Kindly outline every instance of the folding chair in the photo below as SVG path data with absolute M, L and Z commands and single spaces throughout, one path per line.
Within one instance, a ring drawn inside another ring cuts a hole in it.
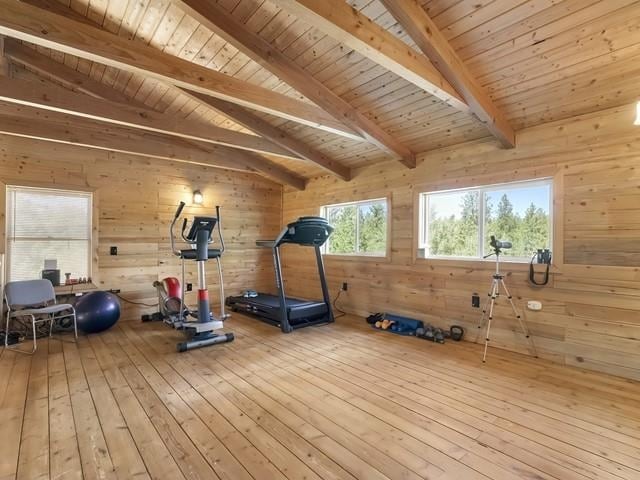
M 8 282 L 5 287 L 5 298 L 8 308 L 6 322 L 5 348 L 11 348 L 15 351 L 23 353 L 32 354 L 36 351 L 37 346 L 36 339 L 37 335 L 36 324 L 50 321 L 49 336 L 52 337 L 53 324 L 55 320 L 72 316 L 73 322 L 75 339 L 77 339 L 77 328 L 75 308 L 69 304 L 56 304 L 56 297 L 52 283 L 45 279 L 21 281 Z M 18 348 L 10 347 L 8 343 L 10 319 L 26 317 L 31 319 L 33 336 L 33 347 L 31 353 Z

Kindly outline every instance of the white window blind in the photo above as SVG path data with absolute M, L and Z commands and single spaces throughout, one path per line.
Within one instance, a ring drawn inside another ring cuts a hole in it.
M 7 250 L 7 281 L 14 281 L 41 278 L 45 259 L 56 259 L 63 283 L 65 273 L 71 273 L 72 278 L 87 277 L 91 276 L 91 243 L 92 193 L 84 192 L 16 186 L 7 186 L 6 218 Z

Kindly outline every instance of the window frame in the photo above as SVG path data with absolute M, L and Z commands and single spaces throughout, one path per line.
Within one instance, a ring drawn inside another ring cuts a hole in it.
M 328 257 L 336 257 L 342 259 L 373 260 L 379 261 L 391 258 L 390 257 L 391 216 L 391 201 L 389 196 L 375 198 L 344 202 L 334 204 L 324 205 L 320 207 L 320 216 L 328 220 L 328 211 L 330 208 L 354 206 L 358 209 L 356 213 L 356 252 L 350 253 L 329 253 L 327 249 L 330 243 L 330 239 L 322 246 L 321 251 L 322 255 Z M 358 252 L 359 244 L 359 224 L 360 224 L 358 211 L 360 206 L 366 206 L 384 202 L 386 209 L 385 249 L 382 254 L 370 254 Z
M 554 252 L 555 238 L 554 226 L 556 221 L 554 205 L 555 191 L 555 178 L 550 176 L 540 178 L 497 183 L 478 186 L 439 190 L 435 190 L 418 192 L 417 245 L 415 253 L 417 259 L 422 260 L 475 262 L 495 262 L 492 257 L 484 258 L 486 246 L 484 241 L 485 225 L 486 192 L 502 189 L 510 189 L 543 186 L 549 186 L 549 230 L 550 250 Z M 420 250 L 428 251 L 428 221 L 426 221 L 426 212 L 428 212 L 428 199 L 430 195 L 435 195 L 451 193 L 469 192 L 474 190 L 480 196 L 478 214 L 480 220 L 478 226 L 478 245 L 480 249 L 480 256 L 452 256 L 427 254 L 421 255 Z M 501 256 L 501 262 L 508 263 L 522 264 L 530 262 L 531 257 L 521 257 Z
M 10 204 L 9 197 L 12 190 L 26 190 L 45 191 L 63 194 L 68 193 L 87 197 L 89 202 L 88 208 L 87 243 L 88 241 L 87 262 L 87 267 L 88 277 L 92 278 L 92 283 L 96 285 L 97 267 L 95 260 L 94 249 L 97 244 L 96 231 L 97 220 L 96 213 L 97 204 L 96 191 L 79 187 L 62 185 L 58 186 L 50 186 L 37 183 L 31 184 L 24 184 L 13 182 L 3 182 L 5 189 L 4 204 L 5 216 L 4 229 L 5 275 L 5 281 L 11 281 L 10 276 L 10 262 L 9 245 L 11 237 L 9 234 L 9 220 L 13 217 L 8 210 Z M 50 239 L 46 237 L 30 237 L 33 239 L 40 238 L 42 241 Z M 54 240 L 65 240 L 63 238 Z M 65 279 L 61 278 L 61 282 Z

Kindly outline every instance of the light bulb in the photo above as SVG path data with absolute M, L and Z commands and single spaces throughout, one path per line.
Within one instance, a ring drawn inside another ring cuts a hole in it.
M 636 105 L 636 116 L 634 121 L 634 125 L 640 126 L 640 100 Z
M 195 190 L 193 193 L 193 204 L 200 205 L 202 204 L 204 199 L 203 196 L 203 195 L 200 190 Z

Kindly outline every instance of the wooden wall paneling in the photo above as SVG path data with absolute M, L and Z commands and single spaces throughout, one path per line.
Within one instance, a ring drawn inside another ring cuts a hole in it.
M 260 289 L 270 288 L 271 274 L 260 265 L 269 265 L 268 260 L 255 246 L 254 238 L 274 236 L 280 230 L 280 185 L 251 174 L 212 169 L 170 161 L 162 162 L 124 154 L 22 138 L 0 135 L 0 179 L 5 183 L 34 184 L 64 188 L 93 189 L 96 201 L 98 238 L 96 246 L 97 266 L 94 276 L 101 289 L 118 288 L 126 299 L 153 305 L 157 300 L 151 283 L 168 274 L 179 274 L 177 259 L 172 256 L 168 246 L 168 225 L 178 202 L 182 199 L 190 204 L 193 189 L 201 189 L 205 196 L 205 205 L 201 207 L 188 206 L 189 215 L 206 210 L 217 204 L 223 205 L 224 232 L 228 250 L 223 259 L 226 277 L 235 290 L 251 284 Z M 144 307 L 123 303 L 123 319 L 137 320 L 141 312 L 151 312 L 156 307 Z M 217 282 L 212 270 L 208 278 L 213 297 L 217 292 Z M 118 247 L 119 256 L 109 256 L 109 248 L 113 245 Z M 195 271 L 190 267 L 190 281 L 195 281 Z M 4 234 L 4 220 L 0 231 Z
M 427 320 L 442 327 L 457 323 L 467 328 L 467 338 L 473 341 L 480 311 L 471 307 L 471 293 L 485 294 L 490 282 L 492 265 L 479 262 L 452 262 L 416 259 L 416 219 L 415 200 L 418 192 L 554 176 L 554 267 L 550 284 L 541 288 L 528 285 L 528 265 L 506 264 L 507 282 L 532 332 L 540 355 L 558 362 L 640 379 L 640 259 L 637 255 L 640 238 L 640 224 L 636 199 L 640 181 L 637 174 L 637 163 L 640 156 L 640 132 L 633 125 L 634 104 L 526 129 L 519 133 L 518 147 L 503 151 L 492 142 L 483 140 L 430 152 L 409 175 L 387 163 L 357 169 L 350 184 L 341 184 L 326 177 L 313 180 L 304 192 L 285 191 L 283 220 L 317 213 L 322 205 L 378 197 L 393 190 L 391 262 L 326 258 L 327 277 L 333 297 L 345 280 L 350 289 L 342 294 L 337 306 L 351 313 L 362 315 L 376 311 L 391 311 Z M 303 249 L 289 249 L 284 258 L 286 285 L 291 295 L 312 298 L 320 294 L 314 282 L 312 260 Z M 527 344 L 510 317 L 510 311 L 504 304 L 498 307 L 495 324 L 495 346 L 528 354 Z M 526 300 L 539 300 L 544 304 L 541 312 L 526 311 Z

